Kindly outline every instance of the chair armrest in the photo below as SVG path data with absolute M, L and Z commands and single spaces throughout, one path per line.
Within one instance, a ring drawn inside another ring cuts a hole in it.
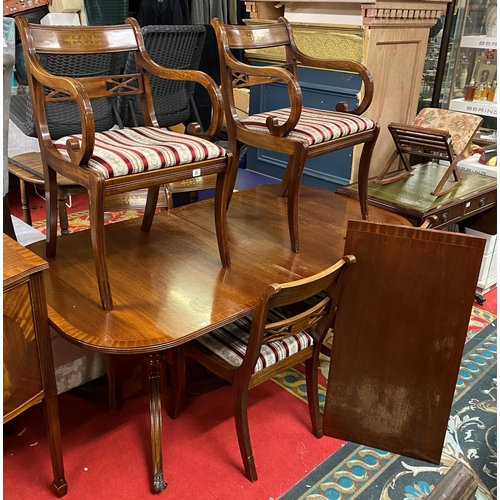
M 302 91 L 295 77 L 286 69 L 276 66 L 255 66 L 242 63 L 235 58 L 226 54 L 226 64 L 233 71 L 250 76 L 281 80 L 287 85 L 288 95 L 291 111 L 287 120 L 280 126 L 278 124 L 278 118 L 271 114 L 265 121 L 271 135 L 277 137 L 284 137 L 295 127 L 301 115 L 302 109 Z M 236 114 L 236 110 L 232 110 L 233 118 L 237 125 L 244 128 Z
M 93 111 L 89 97 L 83 85 L 78 81 L 68 77 L 58 76 L 53 75 L 45 70 L 36 59 L 31 58 L 31 76 L 39 85 L 34 86 L 31 90 L 40 94 L 44 94 L 44 88 L 53 89 L 54 94 L 61 93 L 65 94 L 67 98 L 75 101 L 78 107 L 82 126 L 82 141 L 81 145 L 76 139 L 68 139 L 66 146 L 70 158 L 73 163 L 80 166 L 86 165 L 92 156 L 95 138 L 95 128 Z M 39 139 L 50 153 L 61 159 L 62 157 L 53 144 L 48 127 L 45 111 L 42 105 L 42 110 L 36 110 L 34 95 L 32 97 L 33 112 L 37 118 L 39 131 L 40 134 Z M 40 100 L 44 99 L 46 95 L 42 95 Z
M 212 106 L 212 118 L 209 128 L 203 133 L 200 124 L 195 122 L 188 125 L 187 130 L 189 134 L 198 136 L 210 140 L 214 139 L 220 131 L 223 120 L 223 104 L 222 95 L 215 81 L 207 74 L 197 70 L 183 70 L 167 68 L 159 65 L 152 60 L 147 53 L 142 53 L 143 61 L 141 62 L 143 69 L 156 76 L 164 79 L 184 81 L 192 81 L 200 84 L 205 88 L 210 98 Z
M 348 105 L 344 102 L 339 102 L 336 106 L 336 111 L 360 115 L 366 111 L 370 105 L 373 98 L 374 89 L 374 85 L 372 76 L 368 69 L 362 64 L 355 61 L 347 60 L 322 59 L 306 55 L 296 46 L 294 39 L 292 30 L 289 24 L 284 18 L 280 18 L 278 22 L 285 24 L 287 28 L 290 38 L 292 50 L 297 61 L 306 66 L 324 69 L 352 72 L 359 74 L 364 84 L 364 93 L 363 98 L 358 107 L 352 110 L 348 110 Z

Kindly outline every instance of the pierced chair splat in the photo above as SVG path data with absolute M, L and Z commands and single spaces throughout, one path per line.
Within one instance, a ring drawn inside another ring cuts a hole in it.
M 379 126 L 375 121 L 361 116 L 370 106 L 374 90 L 372 77 L 366 67 L 356 61 L 318 59 L 307 55 L 300 51 L 295 44 L 291 26 L 285 18 L 279 18 L 277 24 L 271 25 L 240 26 L 224 25 L 217 19 L 212 20 L 218 43 L 221 79 L 228 133 L 229 149 L 234 153 L 235 159 L 239 158 L 241 146 L 245 144 L 285 154 L 289 157 L 282 183 L 283 195 L 287 194 L 289 232 L 293 251 L 300 252 L 298 222 L 300 185 L 305 164 L 307 159 L 359 144 L 363 144 L 358 173 L 360 206 L 363 219 L 368 219 L 367 188 L 369 167 L 373 149 L 379 133 Z M 335 111 L 303 107 L 302 94 L 297 75 L 297 63 L 316 68 L 357 73 L 361 78 L 363 85 L 363 97 L 357 108 L 350 110 L 345 102 L 338 102 Z M 276 81 L 285 82 L 291 107 L 252 115 L 242 120 L 238 119 L 233 92 L 235 88 L 267 84 Z M 233 54 L 233 50 L 263 49 L 270 47 L 284 47 L 287 61 L 282 65 L 254 66 L 239 62 Z M 236 172 L 232 171 L 231 181 L 234 186 Z
M 54 257 L 56 253 L 57 195 L 56 172 L 87 189 L 89 197 L 90 229 L 93 253 L 101 302 L 105 310 L 111 309 L 113 304 L 106 260 L 104 221 L 104 200 L 106 196 L 148 187 L 148 196 L 141 230 L 149 231 L 153 221 L 160 186 L 168 183 L 216 173 L 215 222 L 221 262 L 224 267 L 230 266 L 226 217 L 230 183 L 228 167 L 231 163 L 232 154 L 212 142 L 222 124 L 222 97 L 216 84 L 209 76 L 199 71 L 170 69 L 156 64 L 149 56 L 145 48 L 140 26 L 130 17 L 123 26 L 47 26 L 31 24 L 21 15 L 15 19 L 23 44 L 32 104 L 43 164 L 47 205 L 47 257 Z M 196 122 L 188 125 L 188 134 L 180 134 L 159 127 L 155 114 L 151 92 L 150 75 L 171 80 L 195 81 L 205 87 L 212 101 L 213 116 L 209 127 L 204 133 Z M 117 74 L 111 64 L 108 72 L 71 77 L 60 72 L 55 74 L 46 70 L 40 62 L 41 57 L 98 57 L 112 60 L 134 53 L 136 70 L 130 74 Z M 111 109 L 116 109 L 114 99 L 139 95 L 144 126 L 110 130 L 109 125 L 100 127 L 93 108 L 94 101 L 109 102 L 107 116 L 112 115 Z M 67 135 L 56 140 L 52 140 L 48 124 L 46 107 L 57 104 L 77 106 L 81 121 L 80 130 L 67 130 Z
M 313 434 L 320 439 L 323 434 L 319 407 L 318 384 L 319 356 L 324 337 L 333 321 L 346 270 L 356 261 L 352 255 L 348 255 L 326 270 L 313 276 L 293 282 L 269 285 L 262 292 L 253 315 L 243 318 L 176 348 L 173 352 L 173 366 L 174 392 L 172 406 L 169 413 L 172 418 L 177 418 L 183 405 L 183 398 L 186 380 L 184 354 L 188 355 L 233 386 L 233 408 L 238 440 L 246 477 L 253 482 L 258 479 L 250 439 L 247 410 L 247 391 L 290 367 L 305 362 L 307 394 Z M 298 313 L 286 314 L 294 308 L 288 306 L 313 298 L 326 288 L 326 295 L 321 299 L 313 300 L 314 305 Z

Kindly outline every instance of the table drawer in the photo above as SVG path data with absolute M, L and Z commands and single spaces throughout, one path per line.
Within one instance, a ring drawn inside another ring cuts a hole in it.
M 465 207 L 464 214 L 470 214 L 478 210 L 483 210 L 489 206 L 493 206 L 496 202 L 497 194 L 496 191 L 489 193 L 474 198 L 468 202 L 466 202 Z
M 434 228 L 448 225 L 461 218 L 464 212 L 464 204 L 459 204 L 461 205 L 453 206 L 435 213 L 438 219 L 432 226 Z

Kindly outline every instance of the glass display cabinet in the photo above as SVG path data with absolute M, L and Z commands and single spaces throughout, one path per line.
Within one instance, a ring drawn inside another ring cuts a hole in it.
M 419 105 L 419 110 L 425 107 L 437 106 L 447 109 L 479 115 L 483 118 L 482 126 L 473 139 L 474 147 L 479 147 L 473 155 L 459 163 L 459 168 L 496 177 L 497 133 L 497 9 L 496 0 L 456 0 L 456 5 L 451 7 L 452 11 L 441 17 L 430 31 L 423 75 Z M 439 82 L 439 59 L 447 60 L 442 73 L 442 86 Z M 436 96 L 435 85 L 440 85 L 440 93 Z M 448 30 L 450 39 L 445 44 L 447 36 L 442 34 Z
M 450 59 L 455 62 L 449 65 L 445 79 L 444 92 L 444 103 L 448 109 L 478 114 L 484 117 L 483 126 L 496 130 L 497 104 L 496 86 L 497 82 L 497 9 L 496 0 L 466 0 L 459 23 L 457 18 L 454 42 L 450 52 Z

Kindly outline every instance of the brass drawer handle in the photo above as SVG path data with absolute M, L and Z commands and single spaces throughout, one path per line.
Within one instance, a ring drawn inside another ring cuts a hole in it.
M 446 222 L 448 219 L 448 212 L 447 214 L 446 212 L 442 214 L 441 218 L 443 222 Z
M 480 197 L 479 203 L 479 207 L 483 207 L 485 204 L 485 199 L 483 196 L 481 199 Z

